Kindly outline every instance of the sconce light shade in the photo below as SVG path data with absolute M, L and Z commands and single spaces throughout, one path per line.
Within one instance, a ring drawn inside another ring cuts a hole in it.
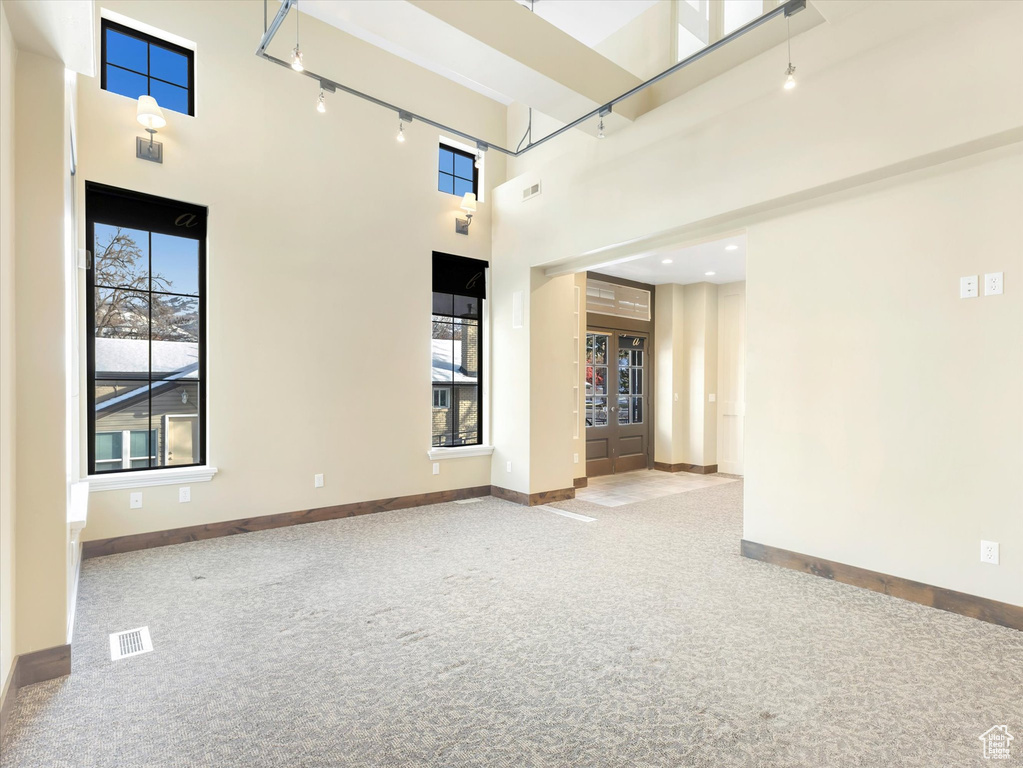
M 142 126 L 148 130 L 153 130 L 163 128 L 166 124 L 166 120 L 156 100 L 151 96 L 147 95 L 143 95 L 138 98 L 137 116 L 137 120 Z
M 460 208 L 470 214 L 474 214 L 477 209 L 476 195 L 473 193 L 465 193 Z

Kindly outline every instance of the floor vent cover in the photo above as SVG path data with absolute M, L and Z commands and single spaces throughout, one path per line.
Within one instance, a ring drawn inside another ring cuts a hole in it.
M 153 647 L 148 627 L 142 627 L 136 629 L 110 634 L 110 647 L 112 660 L 117 660 L 147 652 L 152 651 Z
M 478 503 L 482 500 L 478 498 L 470 498 L 466 499 L 454 500 L 454 504 L 469 504 Z

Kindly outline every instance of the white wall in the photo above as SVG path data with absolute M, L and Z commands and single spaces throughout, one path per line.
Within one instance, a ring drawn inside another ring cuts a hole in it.
M 800 85 L 789 93 L 781 89 L 785 48 L 768 52 L 642 117 L 626 130 L 549 160 L 522 158 L 522 174 L 495 191 L 495 253 L 509 253 L 552 276 L 749 227 L 746 470 L 747 538 L 1009 602 L 1023 604 L 1021 521 L 1020 329 L 1019 300 L 1011 292 L 1013 269 L 1019 270 L 1019 163 L 998 152 L 1015 152 L 1023 140 L 1023 73 L 1017 50 L 1023 3 L 873 2 L 835 22 L 822 24 L 792 40 Z M 1008 292 L 999 305 L 994 298 L 961 304 L 954 298 L 959 275 L 1004 268 Z M 978 553 L 981 536 L 1001 542 L 1002 566 L 980 566 Z M 989 353 L 982 361 L 974 350 L 967 373 L 954 353 L 967 337 Z M 819 334 L 837 327 L 853 354 L 838 358 Z M 523 182 L 542 179 L 543 196 L 522 204 Z M 803 356 L 817 356 L 814 384 L 801 382 Z M 935 179 L 959 173 L 925 191 L 912 173 L 933 173 Z M 877 184 L 887 184 L 892 196 L 885 206 L 869 202 Z M 791 283 L 766 298 L 757 281 L 771 289 L 786 278 Z M 956 170 L 971 159 L 989 171 Z M 865 423 L 849 424 L 845 409 L 851 408 Z M 990 400 L 998 422 L 978 410 Z M 911 383 L 919 403 L 904 403 Z M 788 358 L 768 360 L 781 346 Z M 561 442 L 550 425 L 551 445 Z M 803 266 L 814 281 L 794 272 Z
M 15 388 L 16 384 L 14 300 L 15 296 L 14 189 L 14 105 L 16 49 L 14 45 L 4 6 L 0 4 L 0 475 L 3 479 L 0 483 L 0 689 L 6 684 L 15 652 L 15 583 L 16 433 Z
M 196 43 L 196 117 L 167 113 L 163 166 L 135 159 L 135 102 L 99 89 L 99 78 L 79 78 L 80 182 L 90 180 L 209 206 L 208 273 L 209 461 L 221 471 L 211 482 L 193 485 L 190 504 L 179 504 L 175 485 L 144 489 L 143 511 L 129 511 L 128 491 L 93 492 L 86 540 L 365 500 L 490 484 L 491 463 L 488 457 L 445 460 L 435 477 L 427 453 L 430 443 L 430 360 L 431 252 L 437 250 L 490 260 L 490 204 L 482 203 L 468 237 L 454 234 L 457 199 L 436 191 L 437 131 L 417 122 L 406 128 L 407 142 L 396 144 L 397 116 L 346 94 L 328 95 L 326 115 L 315 113 L 316 82 L 253 56 L 262 28 L 262 2 L 110 2 L 104 6 Z M 476 135 L 504 135 L 506 107 L 304 16 L 301 41 L 308 67 L 416 111 L 433 114 Z M 486 158 L 487 184 L 503 181 L 503 158 L 492 152 Z M 286 58 L 295 22 L 289 21 L 272 53 Z M 313 489 L 313 473 L 325 473 L 325 488 Z M 492 322 L 501 322 L 501 308 L 495 301 Z
M 745 538 L 1018 605 L 1023 604 L 1023 316 L 1023 234 L 1018 219 L 1023 206 L 1023 152 L 995 152 L 847 200 L 842 200 L 751 227 L 749 234 Z M 998 271 L 1005 272 L 1005 295 L 959 300 L 959 276 Z M 979 563 L 981 539 L 1001 542 L 1001 565 Z

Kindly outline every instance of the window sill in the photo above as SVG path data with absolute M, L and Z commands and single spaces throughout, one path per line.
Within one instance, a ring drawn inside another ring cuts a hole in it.
M 431 460 L 439 460 L 457 458 L 462 458 L 484 456 L 489 456 L 493 454 L 494 450 L 494 446 L 475 445 L 471 446 L 439 447 L 432 448 L 428 451 L 428 455 Z
M 200 466 L 194 467 L 173 468 L 132 472 L 92 475 L 87 478 L 90 492 L 190 483 L 210 481 L 218 471 L 217 467 Z

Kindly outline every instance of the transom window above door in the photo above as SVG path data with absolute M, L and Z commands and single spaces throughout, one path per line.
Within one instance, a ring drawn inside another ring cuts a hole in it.
M 162 108 L 194 116 L 194 52 L 190 50 L 104 18 L 102 22 L 101 63 L 101 88 L 134 99 L 142 95 L 152 95 Z

